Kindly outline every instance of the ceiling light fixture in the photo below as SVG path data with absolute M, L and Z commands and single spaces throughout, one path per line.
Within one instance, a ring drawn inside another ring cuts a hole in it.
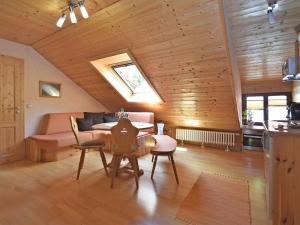
M 71 22 L 73 24 L 77 23 L 77 19 L 74 11 L 76 7 L 79 7 L 81 13 L 83 18 L 86 19 L 90 16 L 89 15 L 84 5 L 84 0 L 80 0 L 76 1 L 74 0 L 70 0 L 67 7 L 62 11 L 62 15 L 61 16 L 58 20 L 56 24 L 60 29 L 63 25 L 66 19 L 68 11 L 70 16 Z
M 274 14 L 274 10 L 278 8 L 278 5 L 277 0 L 267 0 L 268 4 L 267 13 L 269 23 L 272 24 L 276 23 L 276 18 Z

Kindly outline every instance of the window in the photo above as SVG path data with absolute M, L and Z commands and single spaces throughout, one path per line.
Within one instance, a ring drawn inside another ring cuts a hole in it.
M 287 106 L 287 96 L 283 95 L 279 95 L 277 96 L 268 96 L 268 116 L 269 120 L 284 120 L 288 119 L 286 117 L 288 113 Z
M 287 92 L 288 93 L 273 93 L 255 94 L 243 95 L 242 100 L 243 107 L 243 111 L 247 111 L 247 120 L 251 119 L 255 122 L 259 122 L 275 120 L 287 120 L 286 116 L 288 115 L 287 107 L 291 99 L 291 93 Z
M 151 91 L 151 88 L 138 69 L 134 64 L 130 63 L 127 64 L 112 66 L 113 69 L 128 86 L 133 93 L 143 93 Z
M 163 102 L 161 98 L 134 59 L 131 54 L 128 50 L 122 50 L 112 54 L 107 55 L 101 58 L 96 59 L 89 62 L 99 71 L 99 72 L 118 92 L 125 99 L 129 102 L 154 103 L 158 103 Z
M 264 97 L 262 96 L 252 96 L 246 98 L 247 110 L 248 114 L 247 115 L 247 120 L 251 120 L 257 122 L 263 122 L 264 120 Z

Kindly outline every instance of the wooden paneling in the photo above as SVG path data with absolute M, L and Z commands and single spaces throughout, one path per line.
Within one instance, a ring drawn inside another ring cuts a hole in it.
M 273 177 L 272 186 L 272 211 L 273 225 L 280 225 L 287 224 L 291 225 L 295 224 L 300 224 L 300 218 L 299 214 L 300 208 L 300 184 L 299 179 L 297 179 L 300 175 L 300 155 L 299 151 L 300 145 L 300 139 L 299 135 L 288 134 L 277 134 L 271 135 L 272 143 L 272 179 Z
M 294 56 L 295 54 L 294 46 L 296 38 L 295 26 L 300 23 L 300 16 L 299 12 L 300 8 L 300 1 L 292 0 L 278 0 L 279 8 L 275 10 L 275 15 L 278 21 L 274 24 L 269 24 L 267 17 L 267 2 L 263 0 L 246 1 L 242 0 L 225 0 L 227 9 L 229 13 L 233 28 L 233 39 L 237 53 L 239 69 L 243 85 L 246 86 L 249 84 L 245 84 L 254 80 L 259 81 L 264 81 L 270 88 L 272 85 L 272 80 L 281 80 L 281 65 L 288 56 Z M 276 85 L 276 92 L 281 91 L 281 87 L 286 89 L 287 85 Z
M 221 30 L 225 29 L 223 24 L 222 7 L 217 0 L 200 2 L 196 0 L 182 1 L 151 1 L 143 0 L 135 1 L 123 0 L 92 15 L 89 22 L 82 23 L 77 26 L 70 26 L 34 44 L 33 47 L 71 78 L 80 86 L 102 103 L 113 112 L 123 106 L 126 110 L 149 111 L 154 111 L 158 118 L 172 125 L 209 127 L 235 130 L 239 128 L 232 84 L 232 78 L 226 45 L 226 38 Z M 99 55 L 103 55 L 126 48 L 129 49 L 151 82 L 165 102 L 159 105 L 127 103 L 89 63 L 89 59 Z
M 60 30 L 56 25 L 56 23 L 61 14 L 61 12 L 66 6 L 67 1 L 61 0 L 1 0 L 0 9 L 1 12 L 0 17 L 0 38 L 4 38 L 10 40 L 26 44 L 31 44 Z M 85 5 L 90 15 L 120 0 L 95 0 L 91 1 L 87 0 Z M 79 23 L 84 23 L 88 21 L 83 20 L 77 7 L 75 10 Z M 71 25 L 69 17 L 65 22 L 64 27 Z
M 68 25 L 59 30 L 55 25 L 64 1 L 52 0 L 35 1 L 17 0 L 6 1 L 1 5 L 3 13 L 0 17 L 0 36 L 15 41 L 30 44 L 40 53 L 81 87 L 112 111 L 118 110 L 122 107 L 129 111 L 154 111 L 158 118 L 173 126 L 190 126 L 236 130 L 240 129 L 235 97 L 235 91 L 229 58 L 221 0 L 188 0 L 184 1 L 166 0 L 126 0 L 116 1 L 85 0 L 91 15 L 88 20 L 81 20 L 77 25 Z M 138 63 L 164 101 L 161 105 L 127 103 L 89 63 L 89 59 L 126 48 L 130 50 Z M 97 4 L 91 7 L 87 4 Z
M 0 164 L 4 162 L 12 161 L 23 158 L 25 154 L 23 141 L 24 135 L 23 101 L 23 61 L 19 59 L 11 58 L 13 57 L 0 56 Z
M 247 82 L 242 84 L 242 91 L 244 94 L 263 93 L 285 92 L 291 92 L 292 88 L 292 82 L 284 82 L 279 79 L 277 80 L 273 80 L 255 81 Z

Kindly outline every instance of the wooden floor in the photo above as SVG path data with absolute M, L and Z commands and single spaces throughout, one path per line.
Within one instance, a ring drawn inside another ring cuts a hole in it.
M 114 189 L 110 189 L 110 179 L 106 177 L 102 167 L 100 158 L 96 152 L 91 152 L 86 155 L 86 162 L 79 181 L 76 181 L 76 171 L 80 154 L 58 162 L 36 164 L 26 161 L 17 162 L 12 164 L 0 166 L 0 225 L 120 225 L 179 225 L 184 223 L 175 219 L 176 213 L 181 203 L 190 191 L 202 171 L 215 172 L 236 177 L 246 177 L 250 182 L 250 190 L 252 225 L 265 225 L 269 224 L 266 219 L 265 186 L 263 167 L 263 154 L 252 152 L 237 153 L 186 145 L 177 149 L 175 156 L 180 185 L 176 184 L 171 164 L 167 158 L 159 158 L 153 183 L 150 178 L 152 165 L 150 154 L 138 160 L 145 173 L 140 179 L 140 189 L 136 192 L 134 179 L 125 174 L 117 178 Z

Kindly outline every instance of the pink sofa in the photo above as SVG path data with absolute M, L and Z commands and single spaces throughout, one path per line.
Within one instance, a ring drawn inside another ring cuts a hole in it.
M 33 161 L 56 161 L 67 157 L 74 154 L 75 150 L 72 146 L 76 144 L 76 141 L 71 129 L 69 118 L 71 115 L 77 118 L 83 118 L 84 116 L 83 112 L 75 112 L 73 113 L 51 113 L 45 115 L 42 121 L 41 128 L 39 134 L 29 137 L 26 141 L 26 152 L 27 158 Z M 79 132 L 79 137 L 82 141 L 95 140 L 102 140 L 108 143 L 110 142 L 110 131 L 94 130 L 89 131 Z M 139 122 L 154 123 L 154 114 L 150 112 L 128 112 L 129 119 L 134 122 Z M 144 130 L 138 134 L 138 142 L 142 143 L 144 139 L 146 140 L 148 135 L 154 132 L 154 128 L 150 128 L 152 129 Z M 145 154 L 149 152 L 141 147 L 140 154 Z

